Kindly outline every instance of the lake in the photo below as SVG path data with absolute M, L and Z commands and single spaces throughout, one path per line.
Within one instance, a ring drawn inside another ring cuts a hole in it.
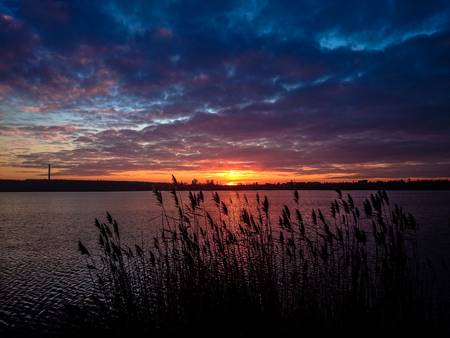
M 93 224 L 95 218 L 104 218 L 106 209 L 118 220 L 124 237 L 131 242 L 149 241 L 158 231 L 161 212 L 151 192 L 100 192 L 36 193 L 0 193 L 0 330 L 10 327 L 18 327 L 39 330 L 52 325 L 66 305 L 74 305 L 86 302 L 90 288 L 90 279 L 77 248 L 78 240 L 82 240 L 89 248 L 96 247 L 97 230 Z M 447 256 L 450 251 L 450 192 L 442 191 L 389 191 L 391 204 L 398 203 L 415 216 L 419 225 L 419 249 L 423 256 L 430 256 L 435 262 Z M 335 191 L 300 191 L 302 211 L 305 215 L 310 215 L 312 207 L 328 211 L 331 200 L 337 197 Z M 272 215 L 276 217 L 283 204 L 292 205 L 292 191 L 260 191 L 260 195 L 267 195 L 271 204 Z M 237 214 L 244 200 L 244 193 L 252 204 L 257 191 L 247 192 L 219 192 L 225 202 L 231 201 L 231 211 Z M 350 191 L 358 207 L 362 205 L 362 200 L 370 195 L 371 191 Z M 205 192 L 205 197 L 213 210 L 212 192 Z M 163 192 L 164 200 L 170 200 L 169 193 Z M 188 201 L 186 193 L 182 193 L 184 203 Z

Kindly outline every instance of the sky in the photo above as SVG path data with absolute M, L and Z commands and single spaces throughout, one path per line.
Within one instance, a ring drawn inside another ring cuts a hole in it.
M 171 0 L 83 1 L 18 1 L 0 0 L 0 179 L 45 178 L 48 163 L 52 163 L 54 178 L 168 181 L 172 173 L 182 180 L 213 180 L 228 184 L 243 182 L 330 181 L 367 179 L 444 178 L 450 175 L 450 3 L 446 1 L 316 1 L 256 1 L 181 1 Z

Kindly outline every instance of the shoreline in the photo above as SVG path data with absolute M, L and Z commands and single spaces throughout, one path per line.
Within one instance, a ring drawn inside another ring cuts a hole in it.
M 429 191 L 450 191 L 450 180 L 427 180 L 409 181 L 399 180 L 397 181 L 375 181 L 339 182 L 299 182 L 277 183 L 251 184 L 241 184 L 232 186 L 215 184 L 191 184 L 179 183 L 176 188 L 180 191 L 221 191 L 268 190 L 376 190 L 386 190 Z M 116 181 L 72 180 L 0 180 L 0 192 L 63 192 L 128 191 L 152 191 L 154 188 L 162 191 L 169 191 L 173 189 L 173 183 L 157 182 Z

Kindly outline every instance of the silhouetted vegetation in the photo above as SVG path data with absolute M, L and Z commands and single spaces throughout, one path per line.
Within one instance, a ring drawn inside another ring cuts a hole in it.
M 210 211 L 205 205 L 206 194 L 202 192 L 190 192 L 186 201 L 176 188 L 178 184 L 174 178 L 171 195 L 176 208 L 175 213 L 169 212 L 160 190 L 153 191 L 157 201 L 161 208 L 161 232 L 149 243 L 144 242 L 132 245 L 122 240 L 117 221 L 108 213 L 105 222 L 94 221 L 99 234 L 98 247 L 95 251 L 79 242 L 79 249 L 86 261 L 96 288 L 95 300 L 97 307 L 92 326 L 114 333 L 145 332 L 164 335 L 170 334 L 225 335 L 239 336 L 314 332 L 326 330 L 381 330 L 388 329 L 414 330 L 420 328 L 444 328 L 447 311 L 439 307 L 432 278 L 427 277 L 432 268 L 431 262 L 422 264 L 416 253 L 416 220 L 397 205 L 392 205 L 385 191 L 378 191 L 365 200 L 361 211 L 350 196 L 338 191 L 336 200 L 331 201 L 329 213 L 314 208 L 308 216 L 300 212 L 301 196 L 296 190 L 293 194 L 294 209 L 284 206 L 277 222 L 273 221 L 269 200 L 257 193 L 255 201 L 249 202 L 245 195 L 238 195 L 238 207 L 222 200 L 218 192 L 211 194 L 215 207 Z

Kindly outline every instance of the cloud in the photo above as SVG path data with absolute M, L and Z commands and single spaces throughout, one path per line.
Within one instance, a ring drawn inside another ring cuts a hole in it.
M 450 7 L 446 1 L 385 1 L 374 3 L 322 1 L 184 2 L 154 1 L 126 1 L 44 1 L 5 1 L 0 7 L 0 71 L 0 136 L 8 141 L 8 166 L 37 168 L 47 161 L 58 164 L 62 174 L 78 176 L 117 174 L 134 170 L 177 171 L 222 170 L 226 168 L 281 172 L 295 177 L 310 174 L 312 167 L 318 173 L 348 177 L 449 176 L 450 146 L 450 98 L 447 93 L 450 83 Z M 30 148 L 21 147 L 24 141 Z

